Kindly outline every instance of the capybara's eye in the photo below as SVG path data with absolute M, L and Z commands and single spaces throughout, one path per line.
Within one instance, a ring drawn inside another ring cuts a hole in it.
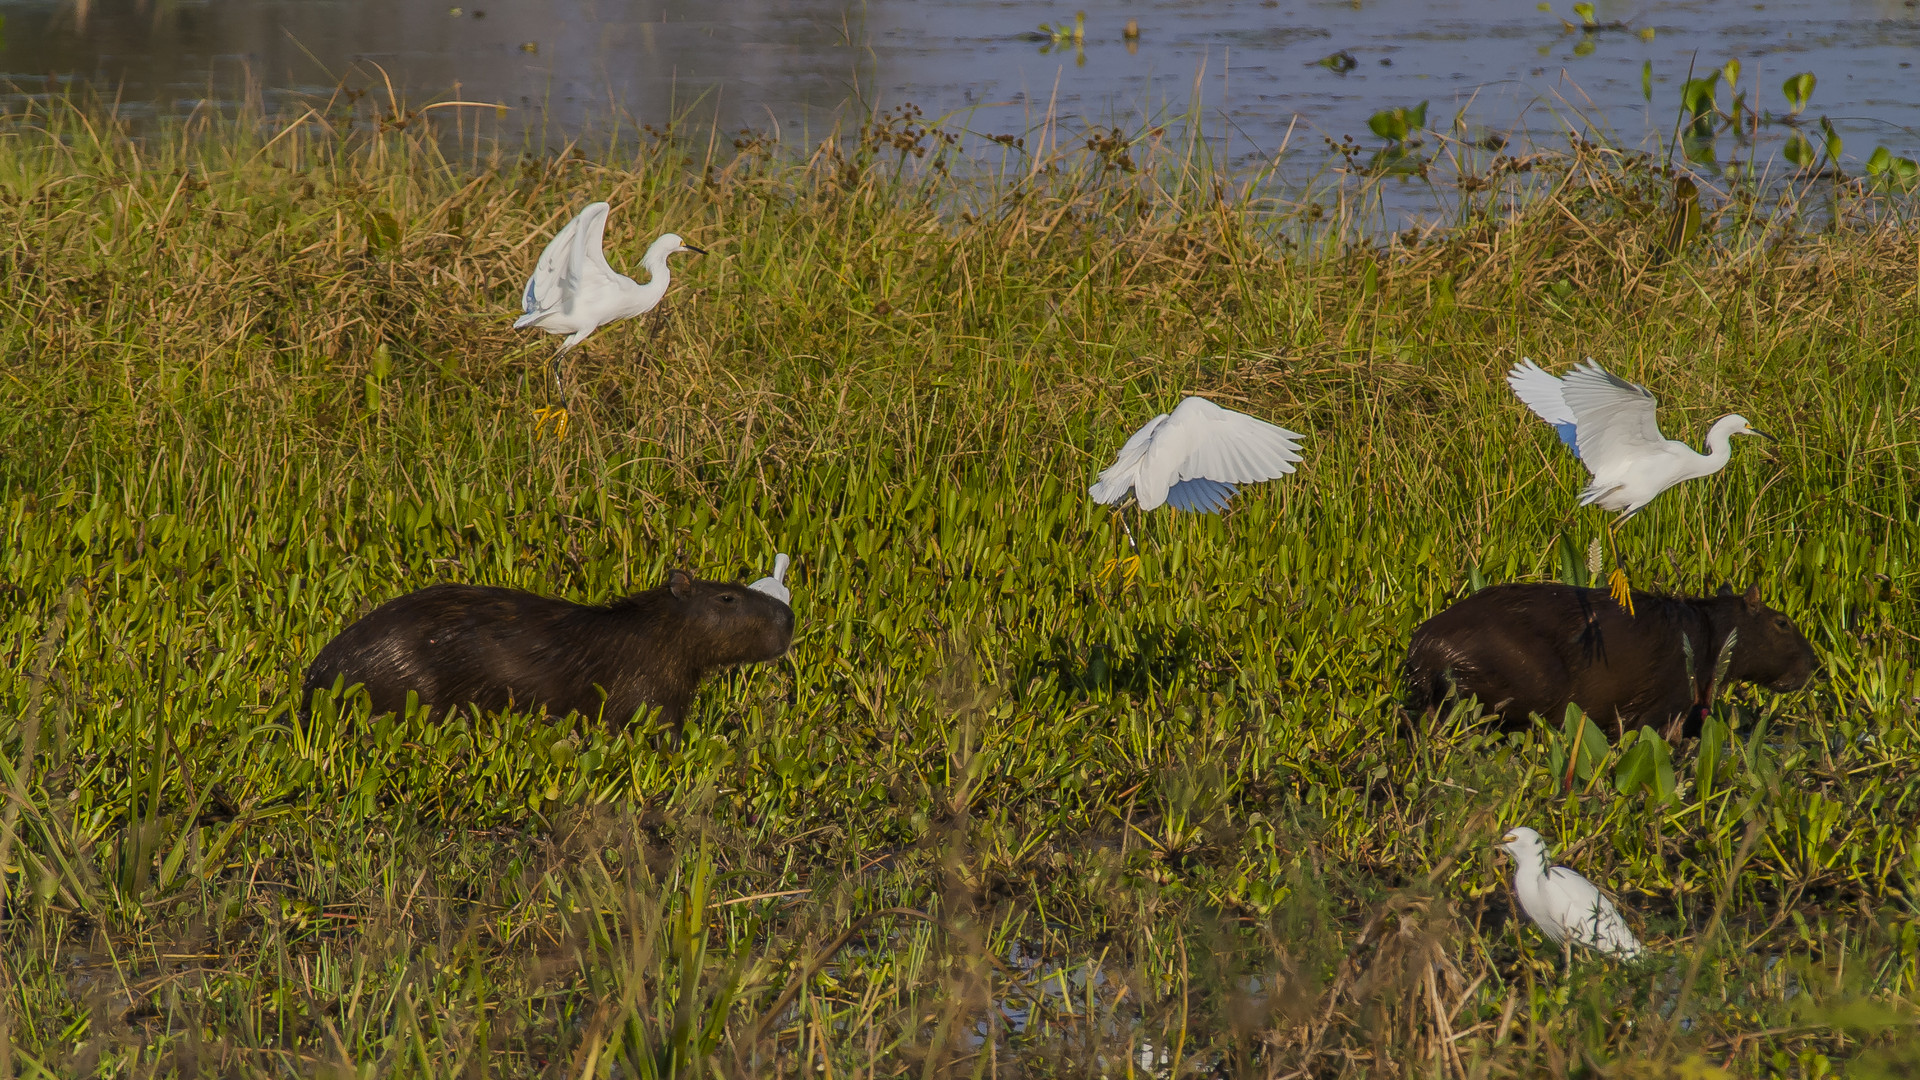
M 730 603 L 734 602 L 735 598 L 732 594 L 721 594 L 719 598 L 723 603 Z

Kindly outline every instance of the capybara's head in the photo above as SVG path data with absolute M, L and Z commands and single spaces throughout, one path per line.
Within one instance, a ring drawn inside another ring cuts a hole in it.
M 1816 657 L 1809 643 L 1789 617 L 1762 603 L 1758 586 L 1754 585 L 1739 597 L 1731 597 L 1731 588 L 1723 586 L 1721 593 L 1736 605 L 1733 623 L 1739 634 L 1729 666 L 1729 677 L 1760 684 L 1774 691 L 1790 691 L 1805 685 L 1815 671 Z
M 704 667 L 768 661 L 782 657 L 791 644 L 794 625 L 792 609 L 785 603 L 742 585 L 697 579 L 684 570 L 671 570 L 668 584 L 683 617 L 684 640 Z

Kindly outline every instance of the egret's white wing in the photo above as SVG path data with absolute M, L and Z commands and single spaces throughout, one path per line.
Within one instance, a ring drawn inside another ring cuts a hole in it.
M 1229 499 L 1238 491 L 1233 485 L 1202 478 L 1194 478 L 1174 484 L 1167 491 L 1166 504 L 1179 510 L 1193 512 L 1217 513 L 1225 510 Z
M 1577 365 L 1561 380 L 1563 396 L 1577 423 L 1578 454 L 1596 476 L 1652 455 L 1665 453 L 1667 441 L 1658 429 L 1656 417 L 1657 400 L 1646 389 L 1613 376 L 1590 359 L 1583 365 Z
M 569 221 L 544 249 L 523 291 L 523 315 L 515 324 L 516 328 L 524 327 L 548 312 L 564 305 L 561 293 L 563 276 L 570 264 L 575 242 L 579 235 L 584 212 Z
M 1643 951 L 1643 946 L 1627 925 L 1623 916 L 1607 897 L 1590 881 L 1569 868 L 1556 866 L 1549 871 L 1544 887 L 1554 901 L 1555 917 L 1564 935 L 1609 955 L 1635 956 Z
M 597 202 L 588 206 L 577 219 L 580 226 L 578 236 L 568 254 L 563 291 L 570 309 L 578 300 L 595 298 L 615 289 L 624 279 L 613 271 L 606 260 L 603 249 L 604 235 L 609 209 L 609 203 Z
M 1130 485 L 1142 510 L 1152 510 L 1165 503 L 1179 508 L 1217 512 L 1234 492 L 1234 485 L 1267 481 L 1294 471 L 1300 434 L 1219 406 L 1201 397 L 1186 397 L 1172 413 L 1157 417 L 1127 442 L 1114 466 L 1105 471 L 1090 491 L 1097 502 L 1118 502 Z
M 1150 509 L 1165 498 L 1164 493 L 1174 485 L 1195 480 L 1213 481 L 1223 486 L 1263 482 L 1293 472 L 1298 459 L 1299 434 L 1245 414 L 1223 408 L 1201 397 L 1187 397 L 1178 405 L 1148 454 L 1149 464 L 1143 470 L 1155 484 L 1155 500 L 1150 504 L 1135 487 L 1143 508 Z
M 1131 436 L 1123 446 L 1114 464 L 1100 473 L 1095 484 L 1089 488 L 1091 497 L 1098 503 L 1111 505 L 1119 502 L 1135 484 L 1135 473 L 1160 427 L 1170 418 L 1170 414 L 1159 414 Z
M 1578 456 L 1579 452 L 1576 435 L 1577 423 L 1574 414 L 1565 401 L 1561 379 L 1546 372 L 1529 359 L 1523 357 L 1508 373 L 1506 380 L 1517 397 L 1541 419 L 1553 427 L 1562 441 Z

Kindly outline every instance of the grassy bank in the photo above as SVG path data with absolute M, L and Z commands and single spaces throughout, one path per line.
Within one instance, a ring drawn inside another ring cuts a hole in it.
M 1920 236 L 1891 204 L 1831 184 L 1804 190 L 1824 224 L 1801 226 L 1791 204 L 1709 197 L 1708 233 L 1662 262 L 1670 182 L 1646 162 L 1598 149 L 1472 162 L 1460 220 L 1427 233 L 1352 244 L 1367 178 L 1289 203 L 1234 186 L 1182 146 L 1102 143 L 955 180 L 942 138 L 903 118 L 828 149 L 647 138 L 614 156 L 452 163 L 414 131 L 198 129 L 136 147 L 83 111 L 39 118 L 0 139 L 0 447 L 0 695 L 9 829 L 0 1075 L 896 1075 L 1493 1075 L 1913 1069 L 1920 968 L 1915 372 L 1920 366 Z M 1480 581 L 1581 579 L 1600 515 L 1570 513 L 1580 470 L 1498 378 L 1522 354 L 1556 366 L 1589 354 L 1657 390 L 1671 434 L 1737 409 L 1781 440 L 1665 497 L 1623 534 L 1641 583 L 1690 593 L 1756 582 L 1814 641 L 1826 678 L 1790 696 L 1738 689 L 1719 706 L 1720 736 L 1674 749 L 1674 787 L 1625 784 L 1618 752 L 1579 764 L 1569 791 L 1557 732 L 1503 738 L 1461 716 L 1433 731 L 1401 725 L 1395 671 L 1409 629 Z M 790 659 L 711 683 L 681 744 L 529 716 L 448 725 L 289 715 L 304 663 L 341 625 L 383 598 L 442 579 L 508 584 L 595 601 L 654 584 L 674 565 L 714 578 L 764 574 L 776 549 L 791 552 L 798 631 Z M 1130 429 L 1192 391 L 1308 433 L 1299 474 L 1246 495 L 1226 519 L 1160 514 L 1144 522 L 1138 578 L 1109 571 L 1128 545 L 1118 520 L 1083 494 Z M 713 253 L 681 264 L 664 314 L 599 333 L 577 358 L 567 431 L 545 420 L 547 342 L 509 329 L 521 281 L 546 238 L 589 198 L 610 199 L 616 267 L 668 227 Z M 1506 823 L 1532 823 L 1641 924 L 1654 958 L 1631 968 L 1559 952 L 1516 921 L 1493 841 Z

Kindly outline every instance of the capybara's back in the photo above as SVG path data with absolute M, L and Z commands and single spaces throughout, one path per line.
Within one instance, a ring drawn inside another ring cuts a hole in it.
M 1490 711 L 1506 715 L 1514 711 L 1523 721 L 1530 711 L 1556 717 L 1570 698 L 1570 680 L 1561 649 L 1552 644 L 1575 634 L 1584 622 L 1592 591 L 1557 585 L 1506 584 L 1486 587 L 1432 617 L 1414 630 L 1403 669 L 1409 708 L 1422 711 L 1437 708 L 1448 696 L 1474 696 Z
M 306 671 L 302 704 L 340 679 L 366 687 L 375 714 L 403 710 L 409 691 L 436 713 L 472 705 L 489 712 L 544 709 L 551 715 L 575 713 L 623 724 L 646 706 L 658 706 L 666 723 L 678 725 L 705 673 L 718 667 L 777 659 L 791 644 L 794 616 L 786 603 L 733 583 L 702 581 L 676 569 L 666 585 L 602 606 L 589 606 L 512 589 L 458 584 L 437 585 L 395 598 L 348 627 L 326 645 Z
M 1414 631 L 1403 670 L 1408 708 L 1432 713 L 1450 696 L 1476 698 L 1510 729 L 1528 726 L 1532 714 L 1556 721 L 1570 702 L 1616 733 L 1647 723 L 1673 734 L 1693 734 L 1714 687 L 1711 677 L 1723 647 L 1729 652 L 1726 679 L 1756 682 L 1776 690 L 1792 690 L 1810 678 L 1814 663 L 1813 651 L 1789 618 L 1761 603 L 1757 588 L 1739 596 L 1726 589 L 1714 597 L 1670 597 L 1636 592 L 1631 615 L 1602 590 L 1550 584 L 1502 584 L 1481 590 L 1432 617 Z

